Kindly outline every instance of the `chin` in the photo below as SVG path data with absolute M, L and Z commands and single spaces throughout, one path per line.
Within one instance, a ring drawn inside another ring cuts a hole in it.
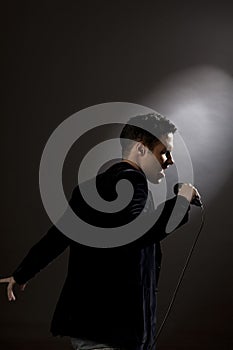
M 152 178 L 154 179 L 151 178 L 147 180 L 153 184 L 157 184 L 161 183 L 162 179 L 163 178 Z

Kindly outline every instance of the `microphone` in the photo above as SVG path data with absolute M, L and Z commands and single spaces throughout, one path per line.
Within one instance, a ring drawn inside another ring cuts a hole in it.
M 195 195 L 197 196 L 194 196 L 194 197 L 190 203 L 191 204 L 201 207 L 203 207 L 203 205 L 199 196 Z M 178 183 L 174 186 L 173 190 L 176 195 L 177 195 L 179 190 L 184 183 Z

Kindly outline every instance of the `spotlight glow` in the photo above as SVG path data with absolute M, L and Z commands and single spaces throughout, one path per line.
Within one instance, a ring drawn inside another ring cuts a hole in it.
M 142 100 L 143 104 L 147 105 L 158 110 L 174 122 L 177 126 L 189 150 L 194 168 L 195 183 L 206 196 L 209 200 L 216 192 L 220 185 L 225 183 L 232 175 L 233 156 L 231 152 L 232 123 L 233 103 L 233 81 L 232 77 L 222 70 L 211 66 L 199 66 L 182 71 L 171 76 L 161 83 L 154 92 Z

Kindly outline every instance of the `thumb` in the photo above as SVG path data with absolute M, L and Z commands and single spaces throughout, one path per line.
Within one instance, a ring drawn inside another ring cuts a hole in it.
M 27 284 L 27 283 L 20 285 L 19 287 L 21 291 L 24 291 Z

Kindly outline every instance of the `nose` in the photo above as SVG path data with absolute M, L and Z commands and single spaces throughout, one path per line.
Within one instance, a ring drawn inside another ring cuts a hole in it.
M 174 164 L 174 160 L 170 152 L 166 155 L 166 159 L 167 158 L 163 164 L 162 168 L 165 169 L 170 165 Z

